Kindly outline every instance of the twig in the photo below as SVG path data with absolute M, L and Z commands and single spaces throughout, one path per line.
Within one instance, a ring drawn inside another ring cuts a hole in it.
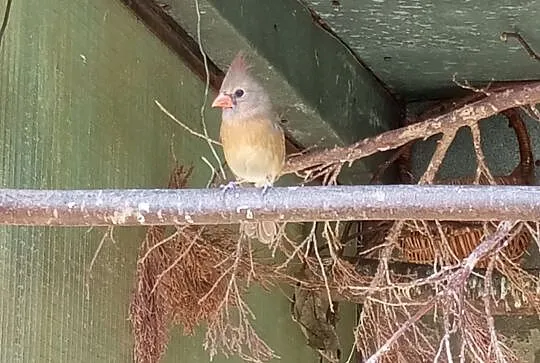
M 482 88 L 478 88 L 473 86 L 466 80 L 462 82 L 457 80 L 457 73 L 453 73 L 452 80 L 455 84 L 464 89 L 470 90 L 476 93 L 480 93 L 486 95 L 484 96 L 489 96 L 491 92 L 488 92 L 488 90 L 491 86 L 492 82 L 488 83 L 487 85 Z
M 320 256 L 317 244 L 315 239 L 313 242 L 313 249 L 318 262 L 321 269 L 321 272 L 325 286 L 326 291 L 328 300 L 330 302 L 329 306 L 332 313 L 334 313 L 334 308 L 332 302 L 332 298 L 330 288 L 328 283 L 328 279 L 325 266 Z
M 421 308 L 394 333 L 391 338 L 386 341 L 365 363 L 375 363 L 388 351 L 389 351 L 392 345 L 412 326 L 431 310 L 433 309 L 436 303 L 438 298 L 436 296 L 430 300 Z
M 492 277 L 496 259 L 498 255 L 493 255 L 488 265 L 486 272 L 484 284 L 484 292 L 483 297 L 484 305 L 485 317 L 487 321 L 488 329 L 490 336 L 490 342 L 489 349 L 487 357 L 489 357 L 492 349 L 494 350 L 497 362 L 506 362 L 502 353 L 500 349 L 496 331 L 493 317 L 491 311 L 491 298 L 493 293 L 492 290 Z
M 212 172 L 210 177 L 207 182 L 206 187 L 207 188 L 209 188 L 212 184 L 214 181 L 216 176 L 219 175 L 215 168 L 213 166 L 208 160 L 206 157 L 202 156 L 201 155 L 201 160 L 210 168 L 211 172 Z
M 540 112 L 534 104 L 529 104 L 531 105 L 527 105 L 526 109 L 531 112 L 531 113 L 535 116 L 530 118 L 532 118 L 538 120 L 536 121 L 540 121 Z
M 447 363 L 453 363 L 453 358 L 451 353 L 450 342 L 451 331 L 449 318 L 447 313 L 444 313 L 443 321 L 445 333 L 439 344 L 439 348 L 435 357 L 433 361 L 434 363 L 438 362 L 441 357 L 443 349 L 445 350 L 446 354 Z
M 540 121 L 540 112 L 536 107 L 536 105 L 526 105 L 521 107 L 521 111 L 522 109 L 531 119 L 535 120 Z
M 156 104 L 161 110 L 163 112 L 180 126 L 193 135 L 198 137 L 212 144 L 219 145 L 221 146 L 221 143 L 212 139 L 207 136 L 195 131 L 180 121 L 173 115 L 163 106 L 161 104 L 158 100 L 153 100 Z
M 316 229 L 316 223 L 312 223 L 312 226 L 310 231 L 307 235 L 302 241 L 301 243 L 297 244 L 293 241 L 286 235 L 284 235 L 284 240 L 293 246 L 294 250 L 290 253 L 286 250 L 283 251 L 288 257 L 283 263 L 276 268 L 276 271 L 286 268 L 293 259 L 297 256 L 301 256 L 300 252 L 305 249 L 305 254 L 303 260 L 307 259 L 307 253 L 309 249 L 309 244 L 315 233 Z
M 205 73 L 205 82 L 204 99 L 200 109 L 201 123 L 202 123 L 204 135 L 206 136 L 209 147 L 213 155 L 217 162 L 223 178 L 225 181 L 226 177 L 225 171 L 222 166 L 222 162 L 212 144 L 209 140 L 206 122 L 205 119 L 205 114 L 206 104 L 208 96 L 210 84 L 210 76 L 208 64 L 207 56 L 203 48 L 202 42 L 201 31 L 201 14 L 198 0 L 194 0 L 196 10 L 197 18 L 197 41 L 201 54 L 203 57 Z
M 110 226 L 103 235 L 97 248 L 91 260 L 87 273 L 85 287 L 86 285 L 86 299 L 89 300 L 90 296 L 90 281 L 93 268 L 93 267 L 102 248 L 104 244 L 108 237 L 115 244 L 115 240 L 113 235 L 114 227 L 115 226 Z
M 514 226 L 515 226 L 516 222 L 504 221 L 500 222 L 496 230 L 493 234 L 486 236 L 484 239 L 473 251 L 464 261 L 464 265 L 467 269 L 469 274 L 470 274 L 478 262 L 489 254 L 502 240 L 506 238 Z
M 422 176 L 417 184 L 431 184 L 434 180 L 447 153 L 448 149 L 452 143 L 455 137 L 456 133 L 453 129 L 448 132 L 443 134 L 443 137 L 437 142 L 437 146 L 435 151 L 427 168 Z
M 193 237 L 188 246 L 186 246 L 184 250 L 180 255 L 180 256 L 176 258 L 174 262 L 172 263 L 163 271 L 156 277 L 154 284 L 150 292 L 150 296 L 155 292 L 163 277 L 173 269 L 177 265 L 181 262 L 184 257 L 189 253 L 191 249 L 196 243 L 200 238 L 202 231 L 202 227 L 196 236 Z M 179 230 L 177 232 L 181 234 L 188 240 L 190 239 L 190 236 L 187 236 L 183 231 Z
M 390 156 L 390 158 L 377 167 L 376 171 L 373 174 L 370 180 L 370 184 L 379 184 L 384 174 L 392 164 L 402 157 L 407 151 L 408 153 L 407 147 L 412 147 L 412 142 L 411 145 L 406 145 L 395 152 Z
M 397 129 L 388 131 L 372 138 L 367 138 L 349 146 L 330 149 L 306 154 L 289 158 L 282 174 L 295 173 L 308 173 L 314 169 L 326 168 L 335 164 L 345 164 L 375 154 L 376 152 L 392 150 L 417 139 L 425 139 L 440 133 L 456 132 L 459 128 L 473 124 L 482 119 L 488 118 L 497 114 L 504 110 L 531 104 L 540 103 L 540 81 L 534 81 L 521 84 L 492 92 L 490 95 L 472 103 L 453 110 L 446 114 L 431 118 L 423 122 L 413 124 Z
M 475 176 L 475 184 L 479 184 L 481 180 L 481 176 L 485 175 L 489 183 L 493 185 L 497 184 L 486 163 L 485 156 L 482 149 L 481 140 L 481 134 L 480 129 L 478 124 L 474 124 L 469 126 L 471 131 L 476 158 L 477 162 L 477 166 Z
M 175 233 L 163 239 L 157 243 L 148 248 L 148 249 L 142 258 L 139 259 L 138 263 L 140 264 L 144 263 L 147 258 L 149 257 L 152 252 L 152 251 L 177 237 L 179 233 L 178 229 Z M 186 228 L 182 226 L 178 228 Z

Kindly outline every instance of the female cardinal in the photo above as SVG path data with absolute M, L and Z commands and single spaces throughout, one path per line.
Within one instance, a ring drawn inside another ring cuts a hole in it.
M 263 192 L 274 183 L 281 173 L 285 159 L 285 142 L 284 133 L 279 123 L 279 119 L 273 108 L 270 98 L 264 89 L 249 73 L 249 68 L 241 52 L 233 60 L 224 79 L 220 89 L 219 94 L 213 102 L 211 107 L 222 107 L 222 121 L 220 131 L 220 136 L 226 161 L 238 181 L 254 183 L 255 187 L 263 187 Z M 273 242 L 277 233 L 277 224 L 269 221 L 258 223 L 246 223 L 241 225 L 245 233 L 250 237 L 257 237 L 261 242 L 269 244 Z
M 242 54 L 238 53 L 231 64 L 220 88 L 219 94 L 213 102 L 211 107 L 222 107 L 222 119 L 220 135 L 226 161 L 231 170 L 239 181 L 253 183 L 257 187 L 270 187 L 278 177 L 283 167 L 285 159 L 285 141 L 284 134 L 267 92 L 248 72 L 249 68 Z

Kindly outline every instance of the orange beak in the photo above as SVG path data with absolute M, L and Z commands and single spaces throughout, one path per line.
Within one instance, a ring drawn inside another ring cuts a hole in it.
M 233 106 L 232 98 L 228 95 L 224 94 L 219 94 L 215 99 L 212 104 L 212 107 L 228 108 L 232 108 Z

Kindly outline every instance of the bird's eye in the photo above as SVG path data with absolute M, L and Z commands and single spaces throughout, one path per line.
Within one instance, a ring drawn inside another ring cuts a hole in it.
M 244 94 L 244 90 L 240 89 L 237 89 L 234 93 L 235 97 L 238 98 L 242 97 Z

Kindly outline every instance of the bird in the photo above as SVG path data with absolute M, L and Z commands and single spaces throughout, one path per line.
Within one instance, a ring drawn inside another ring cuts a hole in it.
M 261 84 L 252 74 L 243 52 L 239 52 L 232 61 L 224 78 L 218 94 L 212 103 L 212 107 L 222 109 L 222 119 L 220 129 L 220 138 L 226 162 L 239 183 L 253 183 L 255 187 L 263 188 L 263 193 L 274 184 L 279 177 L 285 163 L 285 137 L 278 115 L 275 110 L 268 93 Z M 261 221 L 258 225 L 258 238 L 263 240 L 271 237 L 272 233 L 277 231 L 277 226 L 274 222 L 266 223 Z M 248 223 L 248 229 L 254 227 L 254 223 Z

